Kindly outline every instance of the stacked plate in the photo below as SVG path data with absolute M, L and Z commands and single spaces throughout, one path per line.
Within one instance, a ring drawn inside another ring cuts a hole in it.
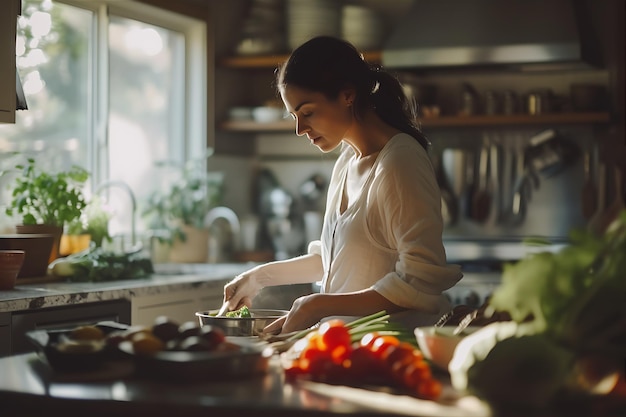
M 356 5 L 347 5 L 342 8 L 342 37 L 353 44 L 358 50 L 372 50 L 380 48 L 385 36 L 385 26 L 383 20 L 376 12 L 369 8 Z
M 257 55 L 278 53 L 284 51 L 284 14 L 282 4 L 280 0 L 252 0 L 248 14 L 241 31 L 242 37 L 237 45 L 236 50 L 237 54 L 242 55 Z
M 286 4 L 287 30 L 287 34 L 288 46 L 293 50 L 308 40 L 316 36 L 325 35 L 339 37 L 341 36 L 341 2 L 334 0 L 287 0 Z

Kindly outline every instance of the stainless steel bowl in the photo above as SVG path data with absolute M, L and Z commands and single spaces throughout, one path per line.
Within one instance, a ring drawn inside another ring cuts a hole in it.
M 226 336 L 257 336 L 263 333 L 263 328 L 275 320 L 287 314 L 287 310 L 265 309 L 249 309 L 252 317 L 248 318 L 240 318 L 217 316 L 218 310 L 214 310 L 199 312 L 195 313 L 201 326 L 209 325 L 216 326 L 222 329 Z

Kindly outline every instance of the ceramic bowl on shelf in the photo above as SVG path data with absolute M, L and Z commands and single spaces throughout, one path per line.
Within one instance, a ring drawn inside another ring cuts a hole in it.
M 231 120 L 242 121 L 251 120 L 253 119 L 252 112 L 252 107 L 235 106 L 237 107 L 232 107 L 229 111 L 229 119 Z
M 14 288 L 17 277 L 24 262 L 25 256 L 25 252 L 22 250 L 0 250 L 0 290 L 9 290 Z
M 269 123 L 279 121 L 284 118 L 284 110 L 278 107 L 260 106 L 261 107 L 256 107 L 252 110 L 252 114 L 255 121 L 259 123 Z

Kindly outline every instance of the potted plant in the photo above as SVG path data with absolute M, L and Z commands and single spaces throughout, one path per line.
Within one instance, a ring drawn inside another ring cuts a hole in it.
M 207 172 L 201 160 L 191 160 L 182 165 L 167 161 L 159 163 L 160 167 L 174 167 L 177 179 L 172 182 L 170 186 L 152 193 L 145 204 L 142 214 L 147 221 L 148 227 L 153 231 L 157 241 L 170 246 L 168 260 L 172 262 L 191 263 L 206 262 L 208 254 L 208 228 L 205 223 L 205 219 L 210 210 L 219 205 L 222 196 L 223 182 L 223 172 Z
M 21 218 L 21 224 L 16 225 L 16 233 L 32 233 L 51 234 L 55 236 L 54 243 L 50 257 L 50 262 L 58 257 L 60 241 L 63 232 L 64 226 L 79 218 L 86 204 L 82 188 L 90 174 L 85 169 L 75 165 L 68 170 L 55 173 L 50 173 L 38 169 L 33 158 L 28 158 L 26 164 L 19 164 L 14 167 L 22 174 L 16 177 L 11 194 L 11 200 L 5 211 L 8 216 Z

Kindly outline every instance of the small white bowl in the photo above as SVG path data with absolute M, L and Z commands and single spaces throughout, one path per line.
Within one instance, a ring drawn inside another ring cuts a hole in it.
M 264 106 L 256 107 L 252 110 L 252 114 L 255 121 L 259 123 L 266 123 L 275 122 L 283 119 L 284 113 L 283 109 L 276 107 Z
M 229 110 L 229 118 L 232 120 L 251 120 L 253 119 L 252 112 L 252 108 L 250 107 L 234 107 Z
M 438 327 L 433 326 L 429 327 L 418 327 L 413 330 L 419 347 L 425 357 L 438 367 L 447 371 L 449 363 L 453 357 L 455 349 L 459 342 L 466 336 L 481 328 L 476 326 L 467 328 L 459 335 L 454 335 L 455 326 L 448 326 Z

